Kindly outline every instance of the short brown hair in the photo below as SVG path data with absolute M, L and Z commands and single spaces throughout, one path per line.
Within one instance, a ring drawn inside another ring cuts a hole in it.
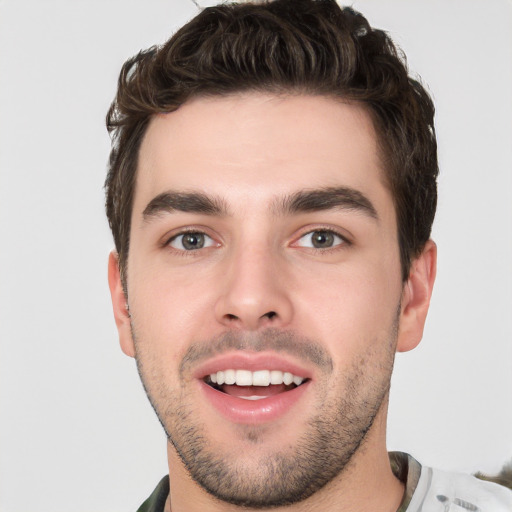
M 205 9 L 175 34 L 166 44 L 143 51 L 125 63 L 120 73 L 117 95 L 107 115 L 107 126 L 112 135 L 112 147 L 106 184 L 106 210 L 119 258 L 120 269 L 126 292 L 126 266 L 130 237 L 130 224 L 139 149 L 150 119 L 155 114 L 174 111 L 193 97 L 231 94 L 236 92 L 253 91 L 322 95 L 359 102 L 367 108 L 375 125 L 388 185 L 393 197 L 396 213 L 403 280 L 408 278 L 411 260 L 418 256 L 429 238 L 437 201 L 437 149 L 433 119 L 434 107 L 430 97 L 419 81 L 409 76 L 405 60 L 386 33 L 372 27 L 361 14 L 348 7 L 340 8 L 334 0 L 276 0 L 272 2 L 225 5 Z

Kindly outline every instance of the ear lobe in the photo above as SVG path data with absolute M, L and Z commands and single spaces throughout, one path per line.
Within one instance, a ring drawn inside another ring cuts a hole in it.
M 408 280 L 403 287 L 399 329 L 397 351 L 402 352 L 411 350 L 417 346 L 421 340 L 428 311 L 434 283 L 436 275 L 437 255 L 437 248 L 435 243 L 430 239 L 426 244 L 422 252 L 412 263 Z
M 114 316 L 119 335 L 119 339 L 122 350 L 127 356 L 135 357 L 135 350 L 131 330 L 130 316 L 126 297 L 123 288 L 120 273 L 118 255 L 114 250 L 109 254 L 108 271 L 108 279 L 113 309 Z

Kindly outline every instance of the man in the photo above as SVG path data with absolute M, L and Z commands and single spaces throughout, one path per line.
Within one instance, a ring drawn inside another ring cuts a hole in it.
M 334 1 L 280 0 L 271 3 L 225 6 L 204 10 L 164 45 L 141 53 L 123 66 L 117 96 L 108 115 L 108 125 L 114 136 L 107 183 L 107 213 L 117 247 L 109 261 L 109 282 L 122 351 L 135 358 L 143 384 L 168 438 L 169 472 L 140 511 L 242 510 L 375 510 L 384 511 L 511 510 L 512 493 L 497 485 L 425 468 L 407 454 L 387 454 L 385 439 L 389 385 L 395 352 L 413 349 L 421 339 L 435 277 L 436 247 L 429 237 L 436 206 L 437 161 L 432 102 L 420 83 L 411 79 L 391 40 L 351 9 L 340 9 Z

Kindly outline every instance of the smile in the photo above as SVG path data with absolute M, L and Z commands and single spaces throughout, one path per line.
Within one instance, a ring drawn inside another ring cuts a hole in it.
M 232 357 L 209 362 L 207 368 L 203 367 L 203 373 L 197 376 L 199 385 L 208 404 L 232 423 L 243 424 L 259 424 L 274 421 L 283 416 L 298 403 L 311 384 L 309 372 L 274 358 L 237 355 Z
M 246 400 L 263 400 L 272 396 L 289 391 L 301 385 L 306 379 L 288 372 L 276 370 L 264 370 L 252 371 L 241 369 L 227 369 L 227 370 L 215 372 L 209 375 L 205 378 L 205 382 L 213 388 L 231 396 Z
M 293 384 L 298 387 L 305 380 L 304 377 L 296 376 L 289 372 L 285 372 L 277 370 L 264 370 L 252 371 L 240 369 L 229 369 L 224 371 L 220 371 L 213 373 L 208 376 L 209 381 L 220 386 L 224 384 L 242 386 L 262 386 L 264 387 L 272 385 L 289 385 Z

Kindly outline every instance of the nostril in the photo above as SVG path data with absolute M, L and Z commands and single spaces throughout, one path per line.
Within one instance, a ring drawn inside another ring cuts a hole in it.
M 239 322 L 245 325 L 245 324 L 251 328 L 255 327 L 260 322 L 267 323 L 267 321 L 275 321 L 280 317 L 276 311 L 269 311 L 258 317 L 251 317 L 251 315 L 244 316 L 244 315 L 239 316 L 231 313 L 227 313 L 223 315 L 223 320 L 231 326 L 235 325 Z M 253 319 L 255 323 L 253 327 L 250 327 L 253 323 Z

